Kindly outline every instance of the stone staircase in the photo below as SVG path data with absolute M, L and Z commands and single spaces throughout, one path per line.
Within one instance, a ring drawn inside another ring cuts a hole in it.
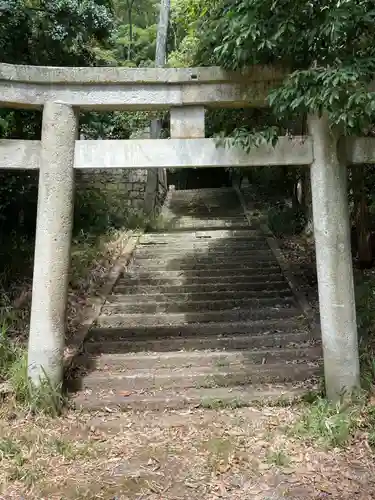
M 220 405 L 245 405 L 254 402 L 298 397 L 318 374 L 321 357 L 321 345 L 309 330 L 307 321 L 292 292 L 264 235 L 256 224 L 251 225 L 245 217 L 236 193 L 231 189 L 171 191 L 164 210 L 168 230 L 145 234 L 140 240 L 131 263 L 116 284 L 87 340 L 76 365 L 80 367 L 76 376 L 74 401 L 77 407 L 93 410 L 116 408 L 160 409 L 202 405 L 208 407 Z

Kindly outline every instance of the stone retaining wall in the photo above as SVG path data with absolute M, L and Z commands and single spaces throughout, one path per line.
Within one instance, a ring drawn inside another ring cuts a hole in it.
M 144 169 L 127 169 L 106 169 L 91 171 L 76 171 L 76 185 L 78 190 L 93 190 L 97 192 L 98 196 L 102 196 L 110 208 L 121 212 L 125 207 L 140 211 L 143 209 L 145 186 L 148 172 Z
M 108 208 L 111 213 L 119 216 L 134 215 L 141 215 L 144 209 L 144 199 L 147 180 L 147 169 L 136 168 L 132 169 L 126 168 L 105 168 L 92 170 L 76 170 L 76 187 L 79 191 L 86 190 L 95 191 L 98 197 L 102 197 Z M 160 169 L 159 177 L 158 190 L 156 198 L 156 212 L 158 212 L 164 201 L 167 189 L 166 182 L 166 176 L 160 171 L 166 169 Z M 130 139 L 149 139 L 150 135 L 150 127 L 140 130 L 131 135 Z M 85 139 L 82 135 L 80 139 Z

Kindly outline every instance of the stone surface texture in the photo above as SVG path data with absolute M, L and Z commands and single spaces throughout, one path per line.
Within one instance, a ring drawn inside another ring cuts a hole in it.
M 76 142 L 75 155 L 75 169 L 131 169 L 160 168 L 226 167 L 231 166 L 238 167 L 274 165 L 309 165 L 312 161 L 312 140 L 307 137 L 295 137 L 291 140 L 287 137 L 280 137 L 275 149 L 270 145 L 262 145 L 248 153 L 240 148 L 219 146 L 216 140 L 208 138 L 194 139 L 165 139 L 155 140 L 151 139 L 117 140 L 82 140 Z M 38 147 L 34 141 L 28 141 L 31 145 L 25 145 L 25 141 L 21 141 L 17 147 L 17 141 L 9 148 L 6 141 L 1 141 L 0 146 L 0 168 L 8 168 L 11 150 L 19 151 L 25 161 L 25 165 L 29 168 L 37 168 L 40 162 L 37 155 Z M 21 161 L 15 157 L 19 165 Z
M 273 148 L 265 145 L 252 150 L 250 154 L 234 147 L 228 148 L 218 147 L 216 142 L 212 139 L 169 139 L 154 141 L 148 138 L 136 136 L 133 140 L 99 140 L 95 141 L 81 140 L 76 142 L 75 169 L 102 169 L 113 168 L 134 169 L 149 168 L 153 166 L 178 167 L 182 168 L 226 166 L 231 165 L 241 167 L 249 166 L 282 165 L 308 165 L 312 163 L 313 157 L 313 145 L 311 137 L 300 137 L 296 136 L 292 139 L 285 137 L 280 137 L 277 146 Z M 40 165 L 40 141 L 8 140 L 0 140 L 0 169 L 38 169 Z M 345 139 L 344 148 L 346 152 L 348 164 L 375 163 L 375 138 L 352 137 Z
M 74 177 L 74 148 L 78 127 L 77 115 L 71 106 L 59 103 L 47 103 L 44 108 L 41 148 L 41 166 L 39 176 L 39 188 L 32 299 L 28 355 L 28 369 L 30 377 L 36 385 L 46 378 L 54 385 L 58 385 L 62 380 L 62 360 L 65 338 L 65 320 L 70 259 L 71 238 L 73 219 Z
M 0 103 L 7 106 L 40 107 L 47 101 L 61 100 L 79 107 L 101 110 L 124 109 L 151 110 L 191 104 L 237 107 L 264 106 L 269 89 L 275 87 L 282 79 L 285 73 L 271 68 L 253 68 L 245 73 L 229 73 L 219 68 L 141 68 L 137 69 L 119 68 L 60 68 L 23 66 L 0 64 Z
M 96 323 L 89 333 L 82 356 L 76 359 L 77 376 L 72 382 L 71 391 L 78 391 L 75 397 L 76 404 L 88 409 L 115 408 L 152 409 L 179 408 L 192 405 L 245 404 L 260 400 L 294 399 L 312 385 L 305 382 L 319 374 L 321 355 L 319 339 L 312 334 L 301 309 L 260 227 L 245 216 L 236 192 L 230 188 L 170 191 L 162 212 L 165 226 L 157 232 L 144 234 L 136 248 L 134 257 L 109 294 Z
M 104 199 L 104 202 L 111 206 L 111 210 L 119 214 L 124 213 L 124 207 L 140 212 L 143 208 L 145 185 L 147 174 L 147 170 L 143 169 L 133 169 L 117 168 L 115 169 L 110 169 L 80 170 L 76 171 L 76 181 L 78 190 L 96 192 L 96 194 Z
M 350 391 L 359 386 L 359 366 L 356 315 L 349 222 L 349 214 L 347 194 L 347 169 L 344 161 L 340 160 L 337 151 L 338 141 L 325 116 L 321 118 L 313 115 L 309 117 L 309 129 L 313 139 L 314 149 L 314 160 L 311 166 L 311 179 L 313 210 L 314 230 L 319 291 L 320 318 L 325 364 L 325 379 L 328 398 L 336 401 L 344 391 Z
M 205 111 L 204 107 L 198 107 L 194 106 L 186 107 L 175 107 L 170 109 L 170 132 L 171 138 L 205 138 Z

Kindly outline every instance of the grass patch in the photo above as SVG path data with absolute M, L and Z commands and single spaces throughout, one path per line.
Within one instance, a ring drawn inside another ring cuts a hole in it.
M 224 356 L 221 357 L 218 357 L 214 362 L 214 366 L 216 366 L 218 368 L 228 368 L 230 365 L 229 359 Z
M 11 400 L 11 406 L 19 405 L 23 410 L 35 413 L 39 412 L 53 416 L 60 416 L 65 400 L 60 387 L 53 387 L 46 376 L 41 384 L 36 387 L 28 378 L 26 340 L 23 332 L 27 329 L 27 316 L 24 311 L 16 310 L 13 305 L 9 295 L 4 292 L 1 297 L 2 303 L 0 310 L 0 382 L 6 382 L 12 391 Z M 90 293 L 101 281 L 119 251 L 117 243 L 121 240 L 126 241 L 124 232 L 110 230 L 103 234 L 91 234 L 82 232 L 73 239 L 69 303 L 68 306 L 69 328 L 73 330 L 71 318 L 75 319 L 82 295 Z
M 82 442 L 74 442 L 67 439 L 61 438 L 53 438 L 49 443 L 49 445 L 53 454 L 63 457 L 66 460 L 71 461 L 81 457 L 88 457 L 92 456 L 92 450 L 89 444 L 84 441 Z
M 19 343 L 12 341 L 7 334 L 8 330 L 7 325 L 4 320 L 0 327 L 0 381 L 4 381 L 8 380 L 15 367 L 18 360 L 22 358 L 24 354 L 24 350 L 23 346 Z
M 38 467 L 28 466 L 23 465 L 21 466 L 14 466 L 9 472 L 8 477 L 8 481 L 13 482 L 21 482 L 28 488 L 32 487 L 39 482 L 43 475 L 42 471 Z
M 52 416 L 56 416 L 60 415 L 64 402 L 61 387 L 53 387 L 46 376 L 38 387 L 29 379 L 28 374 L 27 352 L 25 347 L 9 340 L 6 335 L 6 330 L 3 329 L 0 341 L 1 363 L 1 372 L 2 380 L 8 382 L 12 391 L 12 397 L 15 403 L 21 405 L 22 408 L 33 413 L 41 412 Z
M 22 466 L 25 461 L 20 444 L 14 440 L 7 437 L 0 439 L 0 453 L 1 461 L 5 460 L 3 459 L 11 460 L 18 466 Z
M 230 409 L 243 408 L 249 405 L 243 401 L 239 398 L 234 398 L 230 400 L 225 400 L 210 398 L 206 398 L 201 401 L 200 407 L 204 409 L 210 409 L 214 410 L 223 409 Z
M 8 465 L 7 472 L 7 477 L 8 481 L 13 482 L 19 481 L 24 483 L 27 488 L 29 488 L 39 480 L 41 476 L 37 469 L 30 464 L 28 464 L 28 459 L 27 454 L 23 449 L 20 442 L 17 441 L 8 437 L 0 439 L 0 458 L 3 465 L 6 461 Z
M 1 433 L 5 435 L 0 440 L 0 459 L 2 463 L 1 477 L 2 481 L 2 487 L 8 487 L 23 488 L 30 490 L 36 487 L 42 487 L 46 479 L 53 484 L 53 472 L 55 467 L 66 467 L 67 463 L 80 464 L 87 460 L 96 459 L 97 455 L 97 443 L 90 440 L 83 439 L 79 440 L 73 435 L 66 437 L 59 437 L 58 432 L 63 421 L 39 416 L 34 419 L 29 418 L 20 425 L 16 423 L 14 428 L 8 428 L 6 423 L 2 423 Z
M 235 449 L 234 444 L 231 440 L 223 438 L 215 437 L 203 443 L 203 447 L 208 453 L 208 465 L 215 473 L 224 471 L 233 457 Z
M 364 424 L 363 426 L 367 434 L 367 441 L 370 447 L 375 451 L 375 402 L 370 401 L 364 410 L 363 420 Z
M 119 231 L 110 229 L 102 233 L 93 233 L 81 231 L 72 241 L 71 260 L 70 287 L 72 291 L 87 291 L 92 277 L 95 281 L 105 272 L 107 263 L 114 250 L 113 246 L 122 239 L 125 239 L 124 231 Z M 95 270 L 95 276 L 92 276 L 93 270 Z
M 306 438 L 327 448 L 334 447 L 341 447 L 347 444 L 355 431 L 362 424 L 363 401 L 352 401 L 343 403 L 333 404 L 322 398 L 318 398 L 314 403 L 304 409 L 303 413 L 291 430 L 294 435 Z
M 284 467 L 290 464 L 290 458 L 284 451 L 280 450 L 271 450 L 266 454 L 266 459 L 269 464 L 275 465 L 280 467 Z

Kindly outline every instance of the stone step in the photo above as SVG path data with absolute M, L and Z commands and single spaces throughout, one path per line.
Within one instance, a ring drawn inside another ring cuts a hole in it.
M 85 343 L 83 353 L 76 362 L 72 387 L 81 389 L 75 400 L 77 406 L 90 410 L 183 408 L 187 406 L 215 407 L 223 405 L 240 406 L 260 401 L 271 402 L 300 396 L 309 379 L 315 381 L 320 372 L 321 356 L 321 342 L 311 333 L 291 290 L 260 227 L 248 225 L 234 189 L 181 192 L 170 192 L 163 211 L 165 226 L 158 231 L 141 236 L 131 263 L 116 283 Z
M 189 242 L 205 240 L 216 241 L 224 240 L 229 241 L 253 240 L 254 238 L 260 238 L 264 239 L 264 235 L 257 229 L 250 229 L 232 230 L 200 230 L 188 232 L 175 233 L 171 234 L 167 232 L 149 233 L 144 234 L 140 239 L 140 244 L 145 243 L 165 241 L 171 242 L 180 242 L 189 241 Z
M 250 227 L 246 218 L 241 213 L 241 208 L 239 211 L 238 207 L 220 207 L 213 210 L 207 207 L 192 207 L 187 204 L 184 204 L 184 209 L 185 213 L 183 219 L 188 223 L 195 220 L 222 220 L 226 221 L 234 220 L 243 221 L 243 227 L 246 228 Z M 180 211 L 180 207 L 170 206 L 169 209 L 164 210 L 161 215 L 160 224 L 161 225 L 175 222 L 181 219 L 178 214 Z M 254 224 L 254 228 L 260 228 Z M 173 209 L 177 208 L 177 210 Z
M 259 262 L 263 265 L 277 265 L 277 262 L 272 251 L 268 248 L 263 248 L 250 251 L 241 254 L 228 252 L 227 254 L 221 254 L 214 251 L 210 252 L 201 252 L 189 251 L 186 249 L 170 254 L 149 252 L 143 254 L 134 253 L 132 262 L 137 265 L 146 265 L 153 264 L 166 265 L 177 262 L 183 265 L 191 263 L 204 264 L 208 266 L 212 266 L 216 263 L 221 266 L 232 264 L 232 267 L 237 267 L 239 268 L 248 263 L 255 263 Z
M 226 278 L 238 279 L 236 278 L 246 279 L 250 278 L 256 281 L 263 279 L 266 281 L 270 281 L 274 280 L 279 281 L 284 277 L 279 267 L 275 270 L 259 266 L 259 268 L 255 270 L 251 268 L 250 269 L 244 268 L 246 269 L 233 268 L 233 264 L 231 269 L 207 269 L 199 270 L 189 269 L 180 271 L 178 270 L 169 270 L 165 271 L 161 270 L 153 270 L 148 272 L 144 271 L 145 272 L 130 269 L 122 274 L 122 278 L 120 278 L 119 282 L 125 281 L 129 284 L 132 280 L 153 279 L 185 279 L 185 281 L 188 279 L 213 279 L 221 281 Z
M 198 281 L 196 284 L 186 284 L 185 279 L 177 280 L 176 284 L 161 283 L 149 280 L 143 285 L 140 280 L 138 285 L 132 285 L 119 281 L 112 291 L 117 294 L 136 294 L 177 294 L 179 293 L 192 295 L 196 293 L 220 293 L 225 292 L 238 294 L 243 291 L 253 293 L 257 296 L 259 294 L 283 292 L 285 289 L 290 290 L 285 279 L 268 281 L 252 281 L 250 277 L 246 280 L 234 280 L 229 277 L 223 283 L 221 279 L 207 282 Z
M 174 258 L 166 259 L 155 257 L 150 257 L 147 259 L 138 259 L 136 255 L 132 263 L 132 267 L 138 268 L 147 267 L 160 267 L 172 265 L 176 265 L 183 266 L 183 269 L 193 269 L 197 265 L 203 265 L 207 268 L 217 267 L 217 269 L 226 269 L 239 271 L 243 267 L 248 267 L 252 268 L 257 267 L 264 268 L 275 267 L 279 267 L 274 255 L 268 250 L 263 250 L 246 256 L 221 258 L 215 254 L 209 255 L 196 255 L 192 253 L 181 252 L 179 256 L 176 255 Z M 178 268 L 173 270 L 179 271 L 181 269 Z
M 316 361 L 320 361 L 322 356 L 322 351 L 321 346 L 315 346 L 308 348 L 271 349 L 263 350 L 223 351 L 189 351 L 177 352 L 138 354 L 130 353 L 102 354 L 96 357 L 91 354 L 82 356 L 82 365 L 93 367 L 98 371 L 121 372 L 125 372 L 131 370 L 148 370 L 152 372 L 162 368 L 167 369 L 199 367 L 206 367 L 226 369 L 233 366 L 245 368 L 250 365 L 265 365 L 271 363 L 299 360 Z
M 124 333 L 124 329 L 112 329 L 113 337 L 114 341 L 95 341 L 95 338 L 100 338 L 101 332 L 108 337 L 109 328 L 101 330 L 96 328 L 93 332 L 94 337 L 85 344 L 85 351 L 93 353 L 123 353 L 146 352 L 166 352 L 182 350 L 190 351 L 197 350 L 241 350 L 279 348 L 285 348 L 297 346 L 303 349 L 320 342 L 312 337 L 308 331 L 298 331 L 251 335 L 244 334 L 240 335 L 205 336 L 202 330 L 194 336 L 190 337 L 179 337 L 161 338 L 154 340 L 138 340 L 135 336 L 133 340 L 129 340 L 129 336 L 127 333 L 122 339 L 121 334 Z
M 238 284 L 247 283 L 251 290 L 252 283 L 259 284 L 263 280 L 262 286 L 265 290 L 269 284 L 284 282 L 284 287 L 287 282 L 282 274 L 269 276 L 264 275 L 246 276 L 214 276 L 194 277 L 183 275 L 171 277 L 166 272 L 165 275 L 138 278 L 120 278 L 117 283 L 116 290 L 120 287 L 138 287 L 138 290 L 146 286 L 163 286 L 180 285 L 181 287 L 190 285 L 199 286 L 202 290 L 207 286 L 215 285 L 219 280 L 221 284 L 226 284 L 229 289 L 234 289 Z
M 245 216 L 239 217 L 224 217 L 226 218 L 218 217 L 214 218 L 208 217 L 200 217 L 197 215 L 193 216 L 189 216 L 172 218 L 167 219 L 161 223 L 160 229 L 157 227 L 153 228 L 152 232 L 155 233 L 168 231 L 170 232 L 187 230 L 185 231 L 191 231 L 196 229 L 203 230 L 213 230 L 230 228 L 233 229 L 256 229 L 256 227 L 250 227 Z
M 142 261 L 142 260 L 157 259 L 169 261 L 181 256 L 181 252 L 186 250 L 186 252 L 198 257 L 216 257 L 219 259 L 244 259 L 262 251 L 268 251 L 270 247 L 266 244 L 263 245 L 252 245 L 248 247 L 241 247 L 237 250 L 230 248 L 226 249 L 206 247 L 205 248 L 187 249 L 186 246 L 176 249 L 173 248 L 169 250 L 165 247 L 157 249 L 156 247 L 142 247 L 144 248 L 137 247 L 134 253 L 135 259 Z
M 190 200 L 194 197 L 202 198 L 205 202 L 210 196 L 215 199 L 221 195 L 231 196 L 237 196 L 233 188 L 234 187 L 222 187 L 218 188 L 210 188 L 188 189 L 174 190 L 172 193 L 172 199 L 186 198 Z M 227 197 L 223 198 L 227 200 Z
M 189 222 L 199 221 L 203 222 L 205 221 L 212 222 L 239 222 L 237 221 L 248 222 L 245 216 L 239 209 L 235 207 L 228 210 L 229 214 L 223 210 L 223 216 L 214 211 L 207 210 L 203 217 L 201 216 L 193 210 L 188 212 L 181 216 L 179 215 L 173 214 L 173 211 L 169 211 L 171 217 L 165 222 Z
M 230 228 L 231 230 L 235 229 L 240 230 L 246 227 L 255 228 L 255 226 L 250 226 L 244 222 L 234 223 L 221 223 L 223 224 L 215 223 L 201 222 L 197 221 L 196 223 L 175 224 L 171 223 L 165 223 L 164 227 L 157 228 L 153 228 L 153 234 L 163 233 L 168 229 L 169 234 L 173 235 L 177 233 L 181 234 L 185 232 L 187 233 L 198 230 L 200 231 L 223 230 Z
M 102 315 L 135 314 L 152 314 L 181 313 L 235 310 L 241 308 L 248 308 L 252 310 L 259 309 L 266 307 L 283 308 L 288 308 L 296 305 L 293 297 L 272 297 L 270 298 L 249 298 L 237 299 L 239 298 L 225 300 L 221 299 L 208 301 L 191 301 L 193 300 L 181 301 L 165 302 L 154 303 L 150 301 L 136 304 L 122 303 L 106 303 L 102 309 Z
M 74 403 L 77 409 L 83 409 L 89 411 L 101 411 L 106 408 L 110 410 L 153 410 L 182 409 L 188 407 L 197 407 L 210 408 L 250 406 L 256 403 L 269 404 L 278 404 L 282 402 L 291 402 L 301 399 L 307 391 L 307 386 L 299 386 L 295 384 L 276 385 L 270 386 L 247 386 L 224 388 L 193 388 L 182 390 L 165 390 L 161 392 L 146 393 L 114 394 L 109 390 L 96 393 L 91 393 L 80 392 L 74 399 Z
M 163 276 L 146 278 L 148 277 L 127 279 L 119 279 L 118 283 L 116 286 L 116 291 L 130 287 L 137 287 L 137 291 L 145 287 L 152 286 L 150 287 L 180 286 L 181 288 L 185 286 L 198 286 L 199 289 L 204 290 L 206 286 L 214 287 L 219 279 L 221 284 L 226 284 L 228 290 L 234 290 L 238 284 L 246 283 L 250 289 L 253 289 L 251 284 L 260 285 L 262 289 L 272 288 L 272 284 L 284 282 L 283 288 L 287 283 L 283 276 L 270 276 L 258 275 L 253 277 L 249 276 L 230 276 L 217 278 L 216 276 L 196 277 L 188 277 L 184 276 L 174 277 Z M 265 280 L 261 283 L 262 278 Z M 139 291 L 136 293 L 143 293 Z
M 271 319 L 240 322 L 205 323 L 204 325 L 197 324 L 142 326 L 138 325 L 131 327 L 124 326 L 116 328 L 110 327 L 99 327 L 95 326 L 91 329 L 89 334 L 90 338 L 97 341 L 116 340 L 141 340 L 169 339 L 170 342 L 175 338 L 185 338 L 201 336 L 206 337 L 210 336 L 225 337 L 243 335 L 249 336 L 254 335 L 271 335 L 283 332 L 299 331 L 308 327 L 304 318 L 287 318 L 281 322 L 277 319 Z
M 238 223 L 240 222 L 245 223 L 244 229 L 249 228 L 247 224 L 247 220 L 244 214 L 238 214 L 238 213 L 231 216 L 228 215 L 224 216 L 216 216 L 218 215 L 201 217 L 191 214 L 193 215 L 176 216 L 170 219 L 170 221 L 165 222 L 178 223 L 193 223 L 198 222 L 203 223 L 207 222 L 208 223 Z
M 109 373 L 97 371 L 86 375 L 83 381 L 83 389 L 97 391 L 108 389 L 118 393 L 122 391 L 148 391 L 177 388 L 181 389 L 192 388 L 228 387 L 255 384 L 278 383 L 305 380 L 319 374 L 319 364 L 305 361 L 293 364 L 283 362 L 264 365 L 232 366 L 223 369 L 201 366 L 193 368 L 167 369 L 161 368 L 154 372 L 147 370 L 135 370 L 126 373 L 122 372 Z
M 193 238 L 182 240 L 184 239 L 165 240 L 167 239 L 154 240 L 141 243 L 136 247 L 138 252 L 146 251 L 159 252 L 170 252 L 174 253 L 182 250 L 191 251 L 200 251 L 202 252 L 212 250 L 215 254 L 216 252 L 233 253 L 247 250 L 250 252 L 270 248 L 264 237 L 263 236 L 258 238 L 246 238 L 236 239 L 218 238 L 216 239 L 204 238 L 197 239 Z
M 107 297 L 107 303 L 134 304 L 150 303 L 179 302 L 196 302 L 203 301 L 208 302 L 220 300 L 240 300 L 254 298 L 266 299 L 267 298 L 292 298 L 293 294 L 291 290 L 285 286 L 284 289 L 274 290 L 265 290 L 260 293 L 258 290 L 247 290 L 231 291 L 227 289 L 216 292 L 207 292 L 179 293 L 176 289 L 176 293 L 148 293 L 147 288 L 143 294 L 132 294 L 134 295 L 116 293 Z
M 157 242 L 141 243 L 137 246 L 136 253 L 148 252 L 162 252 L 163 254 L 180 252 L 182 250 L 198 252 L 206 252 L 210 251 L 216 253 L 234 254 L 238 252 L 253 251 L 257 251 L 270 248 L 263 236 L 256 239 L 255 238 L 249 239 L 233 240 L 223 239 L 216 241 L 211 241 L 210 239 L 189 241 L 176 241 L 172 242 L 167 240 L 161 240 Z
M 233 187 L 221 187 L 219 188 L 210 188 L 188 189 L 174 190 L 172 194 L 173 198 L 188 196 L 190 200 L 193 196 L 201 197 L 205 200 L 210 196 L 216 197 L 222 194 L 235 194 Z
M 169 262 L 158 260 L 140 261 L 136 260 L 130 268 L 131 272 L 142 271 L 146 272 L 161 271 L 185 271 L 189 272 L 198 270 L 207 271 L 212 268 L 216 271 L 220 270 L 224 273 L 233 270 L 234 264 L 229 260 L 223 261 L 217 260 L 213 257 L 209 259 L 183 258 L 182 260 L 181 257 Z M 268 271 L 270 273 L 275 272 L 279 272 L 280 268 L 276 262 L 271 262 L 260 259 L 248 259 L 241 262 L 236 262 L 238 269 L 245 270 L 251 270 L 256 271 L 261 269 L 262 272 Z
M 298 307 L 280 308 L 264 307 L 263 309 L 255 310 L 242 309 L 218 311 L 192 312 L 188 313 L 152 314 L 139 313 L 141 314 L 124 314 L 102 315 L 97 319 L 97 325 L 101 327 L 131 327 L 139 325 L 145 326 L 168 325 L 182 325 L 192 323 L 202 323 L 219 322 L 242 321 L 268 319 L 278 319 L 281 321 L 285 318 L 297 317 L 302 314 Z
M 209 256 L 216 257 L 223 259 L 232 257 L 247 258 L 245 257 L 258 254 L 264 251 L 271 251 L 269 246 L 266 242 L 260 241 L 259 243 L 247 242 L 245 244 L 237 245 L 228 245 L 223 243 L 222 245 L 202 244 L 196 244 L 190 245 L 181 243 L 181 244 L 171 246 L 165 245 L 152 245 L 138 246 L 135 250 L 134 254 L 137 258 L 144 259 L 154 258 L 163 259 L 173 259 L 175 255 L 179 255 L 183 252 L 200 256 Z
M 240 230 L 244 228 L 249 227 L 254 229 L 254 226 L 249 226 L 246 222 L 230 223 L 229 222 L 223 223 L 205 222 L 201 222 L 200 223 L 198 219 L 195 223 L 176 223 L 166 222 L 162 227 L 158 228 L 153 228 L 153 234 L 163 233 L 168 229 L 169 234 L 173 235 L 177 233 L 181 233 L 194 231 L 198 230 L 200 231 L 223 230 L 230 228 L 231 230 L 235 229 Z

